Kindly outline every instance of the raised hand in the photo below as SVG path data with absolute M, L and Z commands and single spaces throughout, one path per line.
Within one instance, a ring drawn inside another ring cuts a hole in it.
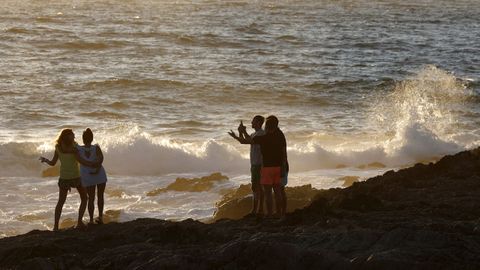
M 243 124 L 243 123 L 242 119 L 238 127 L 238 129 L 239 133 L 246 132 L 246 128 Z
M 230 132 L 228 132 L 229 135 L 234 138 L 237 139 L 238 137 L 235 133 L 234 131 L 230 130 Z

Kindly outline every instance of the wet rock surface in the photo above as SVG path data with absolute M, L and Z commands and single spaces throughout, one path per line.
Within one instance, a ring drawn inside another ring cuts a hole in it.
M 252 195 L 251 184 L 246 185 L 242 185 L 238 188 L 227 193 L 223 197 L 216 205 L 217 209 L 212 220 L 229 219 L 241 219 L 250 213 L 252 209 Z M 323 191 L 314 188 L 310 185 L 302 185 L 304 186 L 286 187 L 285 191 L 288 199 L 287 210 L 287 214 L 298 209 L 301 209 L 311 204 L 311 203 L 316 196 Z M 264 204 L 264 211 L 266 214 L 266 207 Z
M 150 191 L 145 194 L 148 196 L 155 196 L 161 193 L 171 191 L 179 191 L 198 192 L 202 192 L 207 191 L 213 188 L 215 184 L 220 182 L 227 181 L 228 177 L 223 175 L 220 173 L 213 173 L 213 174 L 199 178 L 177 178 L 175 181 L 164 188 L 160 188 Z
M 0 268 L 13 269 L 480 269 L 480 157 L 479 149 L 445 157 L 434 164 L 418 164 L 413 167 L 395 172 L 391 171 L 363 182 L 356 182 L 350 188 L 319 191 L 310 205 L 287 215 L 285 219 L 257 219 L 253 217 L 237 220 L 221 219 L 212 224 L 205 224 L 191 220 L 174 222 L 152 219 L 139 219 L 130 222 L 96 225 L 85 231 L 71 229 L 58 232 L 34 231 L 18 236 L 0 239 Z

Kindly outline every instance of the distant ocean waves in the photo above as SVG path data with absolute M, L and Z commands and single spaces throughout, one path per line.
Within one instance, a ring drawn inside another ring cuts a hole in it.
M 75 50 L 86 51 L 125 49 L 136 46 L 135 39 L 142 38 L 142 39 L 153 38 L 158 39 L 173 45 L 192 46 L 218 48 L 248 48 L 248 43 L 257 43 L 262 41 L 248 40 L 237 40 L 232 37 L 224 37 L 211 33 L 191 35 L 173 32 L 143 31 L 129 33 L 110 31 L 112 32 L 105 31 L 96 36 L 97 40 L 93 38 L 89 41 L 84 41 L 78 40 L 67 42 L 45 42 L 37 45 L 41 48 L 46 49 L 54 49 L 66 52 Z M 5 34 L 14 36 L 21 35 L 30 36 L 34 38 L 45 34 L 69 36 L 73 39 L 76 37 L 74 32 L 58 29 L 54 27 L 50 28 L 34 27 L 29 28 L 25 27 L 12 27 L 5 30 Z M 51 19 L 45 18 L 36 19 L 42 22 L 54 23 L 53 24 L 62 22 L 60 16 L 56 16 Z M 290 41 L 296 38 L 287 36 L 283 36 L 278 39 Z M 138 52 L 151 53 L 152 51 L 147 50 L 143 51 Z M 245 30 L 239 29 L 238 31 L 242 32 Z M 156 50 L 157 53 L 162 50 Z

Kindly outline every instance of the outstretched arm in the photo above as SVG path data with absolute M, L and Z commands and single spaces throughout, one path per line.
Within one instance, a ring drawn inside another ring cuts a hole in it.
M 42 163 L 46 163 L 51 166 L 55 166 L 55 165 L 58 160 L 58 155 L 56 150 L 54 153 L 54 157 L 50 160 L 44 157 L 41 157 L 39 158 Z
M 238 141 L 242 144 L 251 144 L 251 139 L 250 141 L 241 136 L 241 134 L 239 133 L 240 136 L 237 136 L 234 131 L 230 130 L 230 132 L 228 132 L 229 135 Z
M 245 128 L 241 130 L 240 135 L 243 138 L 247 141 L 250 141 L 248 142 L 252 143 L 252 139 L 250 135 L 246 132 L 246 128 Z

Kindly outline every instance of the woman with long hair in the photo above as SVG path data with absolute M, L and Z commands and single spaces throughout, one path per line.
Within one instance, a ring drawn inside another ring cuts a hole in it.
M 60 133 L 56 140 L 55 151 L 53 158 L 50 160 L 44 157 L 40 157 L 40 161 L 46 163 L 51 166 L 54 166 L 60 159 L 60 176 L 58 181 L 59 193 L 59 198 L 55 210 L 54 231 L 59 230 L 59 222 L 63 206 L 66 200 L 67 195 L 71 188 L 76 188 L 81 198 L 78 215 L 77 228 L 84 228 L 85 226 L 82 221 L 87 203 L 87 194 L 85 189 L 81 184 L 79 165 L 79 162 L 85 165 L 93 167 L 97 167 L 98 163 L 85 160 L 80 157 L 78 153 L 77 145 L 75 141 L 75 136 L 72 129 L 63 129 Z
M 98 203 L 97 201 L 98 209 L 98 218 L 94 220 L 98 224 L 103 224 L 104 194 L 107 180 L 107 176 L 105 170 L 101 165 L 95 168 L 83 165 L 80 165 L 80 170 L 82 186 L 83 186 L 87 189 L 88 201 L 89 225 L 94 223 L 93 217 L 94 213 L 95 191 L 97 190 Z M 78 146 L 79 154 L 82 158 L 91 162 L 97 162 L 101 164 L 103 161 L 103 154 L 99 145 L 98 144 L 92 145 L 93 137 L 93 133 L 89 127 L 83 133 L 82 137 L 84 145 L 82 146 Z

